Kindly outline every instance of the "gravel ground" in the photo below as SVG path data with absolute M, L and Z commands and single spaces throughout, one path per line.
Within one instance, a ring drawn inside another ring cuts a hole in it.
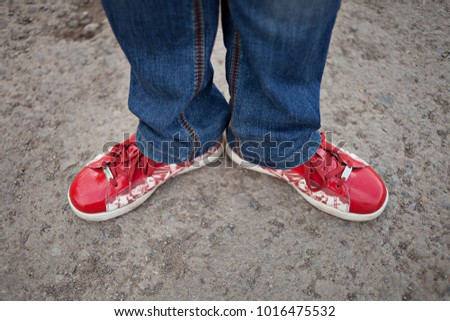
M 260 300 L 448 300 L 450 296 L 449 275 L 449 164 L 448 160 L 450 47 L 450 4 L 448 0 L 364 1 L 345 1 L 337 21 L 322 88 L 322 129 L 334 131 L 334 139 L 347 141 L 346 147 L 369 161 L 387 182 L 391 197 L 386 213 L 377 220 L 362 224 L 346 222 L 322 213 L 308 205 L 295 191 L 281 181 L 239 168 L 206 168 L 175 179 L 162 186 L 146 203 L 133 213 L 105 223 L 91 223 L 80 220 L 71 213 L 66 200 L 67 189 L 75 174 L 110 140 L 121 140 L 123 132 L 133 132 L 138 122 L 126 108 L 129 67 L 112 34 L 99 5 L 88 1 L 12 1 L 0 0 L 0 68 L 2 148 L 1 166 L 0 279 L 0 300 Z M 216 51 L 213 57 L 218 87 L 225 93 L 227 88 L 224 78 L 224 50 L 219 33 Z

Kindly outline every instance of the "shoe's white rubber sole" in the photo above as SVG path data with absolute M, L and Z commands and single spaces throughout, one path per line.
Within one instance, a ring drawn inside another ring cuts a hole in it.
M 154 193 L 156 189 L 160 187 L 165 181 L 158 185 L 146 194 L 139 198 L 135 201 L 127 205 L 108 212 L 92 213 L 86 213 L 78 210 L 71 202 L 69 192 L 68 197 L 69 204 L 72 210 L 76 215 L 82 219 L 89 221 L 105 221 L 125 214 L 133 210 L 142 204 Z M 207 156 L 196 161 L 190 166 L 183 171 L 176 175 L 174 177 L 200 168 L 206 166 L 206 165 L 215 161 L 221 157 L 223 153 L 223 144 L 220 144 L 217 150 L 208 156 Z
M 366 214 L 360 214 L 342 211 L 333 207 L 327 205 L 314 199 L 300 190 L 297 186 L 291 183 L 287 182 L 290 185 L 309 203 L 320 210 L 326 213 L 337 217 L 344 220 L 355 221 L 359 222 L 368 221 L 372 220 L 378 217 L 384 210 L 388 202 L 388 192 L 385 201 L 381 208 L 376 211 L 372 213 Z M 233 162 L 247 169 L 251 170 L 281 179 L 280 177 L 273 174 L 265 170 L 260 166 L 246 161 L 239 157 L 231 148 L 227 143 L 226 148 L 226 152 L 227 154 Z

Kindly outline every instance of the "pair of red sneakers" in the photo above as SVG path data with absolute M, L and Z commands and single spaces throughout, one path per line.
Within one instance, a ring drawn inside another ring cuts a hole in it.
M 75 214 L 84 219 L 92 221 L 104 221 L 127 213 L 142 204 L 162 184 L 173 177 L 201 167 L 216 160 L 222 155 L 224 147 L 220 144 L 211 148 L 208 152 L 188 163 L 168 164 L 155 162 L 143 155 L 138 149 L 133 135 L 130 139 L 116 145 L 105 155 L 100 155 L 85 166 L 75 178 L 69 189 L 68 195 L 69 203 Z M 291 169 L 283 170 L 272 169 L 250 163 L 242 159 L 227 146 L 226 151 L 232 161 L 251 170 L 277 177 L 285 181 L 298 191 L 303 198 L 318 209 L 342 219 L 354 221 L 367 221 L 378 217 L 384 210 L 388 201 L 388 192 L 382 179 L 367 163 L 355 156 L 327 142 L 322 133 L 322 142 L 316 153 L 307 163 Z

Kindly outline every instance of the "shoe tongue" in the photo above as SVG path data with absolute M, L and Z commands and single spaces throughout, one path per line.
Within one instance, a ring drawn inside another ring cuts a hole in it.
M 338 152 L 340 157 L 349 167 L 356 168 L 363 168 L 369 166 L 366 162 L 355 155 L 346 151 L 343 149 L 336 146 L 331 145 L 334 152 Z M 336 158 L 331 155 L 331 153 L 328 157 L 324 156 L 329 153 L 327 150 L 327 143 L 325 134 L 321 133 L 322 138 L 319 149 L 316 153 L 322 158 L 328 160 L 326 165 L 331 170 L 335 169 L 338 165 L 341 165 Z
M 315 159 L 313 160 L 313 164 L 315 164 L 320 165 L 324 163 L 324 169 L 328 172 L 333 170 L 337 168 L 338 166 L 338 162 L 335 157 L 334 157 L 327 151 L 323 148 L 319 148 L 316 153 L 315 155 Z

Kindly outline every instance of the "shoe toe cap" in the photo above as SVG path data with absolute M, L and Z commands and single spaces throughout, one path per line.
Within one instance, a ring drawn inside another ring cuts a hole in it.
M 354 177 L 349 181 L 350 189 L 350 212 L 357 214 L 372 214 L 382 209 L 386 201 L 387 195 L 387 189 L 381 177 L 370 167 L 366 167 L 355 171 Z
M 69 198 L 72 205 L 74 207 L 79 211 L 85 213 L 92 214 L 104 212 L 106 211 L 105 200 L 108 183 L 104 174 L 101 170 L 89 168 L 86 167 L 76 176 L 69 189 Z

